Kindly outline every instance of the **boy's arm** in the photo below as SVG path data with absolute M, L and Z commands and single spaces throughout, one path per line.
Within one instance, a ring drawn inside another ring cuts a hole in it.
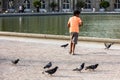
M 70 27 L 70 23 L 68 21 L 67 27 L 69 28 Z
M 80 22 L 79 26 L 83 26 L 83 22 Z
M 69 18 L 67 25 L 68 29 L 70 26 L 70 20 Z
M 79 17 L 79 27 L 83 26 L 83 22 Z

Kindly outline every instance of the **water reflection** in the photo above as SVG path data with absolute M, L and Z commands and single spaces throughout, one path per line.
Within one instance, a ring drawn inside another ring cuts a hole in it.
M 21 30 L 22 28 L 22 17 L 19 17 L 19 32 L 23 31 Z
M 0 20 L 1 25 L 0 26 L 1 31 L 19 32 L 26 33 L 34 33 L 47 34 L 64 35 L 69 35 L 68 29 L 67 26 L 67 22 L 70 16 L 73 16 L 71 15 L 45 15 L 43 16 L 24 16 L 8 17 L 1 17 Z M 108 15 L 110 14 L 105 15 L 95 14 L 97 15 L 91 14 L 92 15 L 87 14 L 83 14 L 79 17 L 81 17 L 84 23 L 83 27 L 82 25 L 80 32 L 81 31 L 79 35 L 82 36 L 91 37 L 108 38 L 115 38 L 120 39 L 120 27 L 119 24 L 120 26 L 119 18 L 120 20 L 120 15 Z

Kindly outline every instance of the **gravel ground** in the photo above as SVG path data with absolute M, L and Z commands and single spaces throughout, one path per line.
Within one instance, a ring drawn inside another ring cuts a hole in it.
M 69 52 L 69 46 L 66 48 L 61 48 L 60 45 L 64 44 L 69 42 L 70 41 L 60 40 L 38 39 L 28 38 L 8 37 L 1 36 L 0 39 L 0 80 L 120 80 L 120 44 L 115 44 L 108 50 L 104 49 L 105 47 L 103 43 L 89 42 L 81 42 L 83 41 L 78 42 L 77 46 L 75 51 L 76 55 L 69 55 L 68 50 Z M 80 64 L 84 62 L 85 64 L 85 66 L 98 63 L 99 64 L 98 68 L 94 71 L 85 70 L 85 69 L 80 72 L 75 72 L 71 70 L 79 66 Z M 56 73 L 51 76 L 47 74 L 42 74 L 43 70 L 44 72 L 43 66 L 49 62 L 50 61 L 53 63 L 52 68 L 56 66 L 60 66 L 59 67 Z M 11 60 L 13 60 L 17 59 L 18 57 L 20 60 L 20 61 L 17 65 L 13 65 L 11 62 Z

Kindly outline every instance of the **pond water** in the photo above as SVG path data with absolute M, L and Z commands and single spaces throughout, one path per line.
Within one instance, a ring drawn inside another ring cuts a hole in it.
M 42 15 L 23 16 L 12 16 L 0 17 L 0 31 L 16 32 L 25 33 L 29 33 L 46 34 L 63 35 L 69 35 L 69 32 L 67 26 L 67 22 L 70 16 L 72 16 L 72 14 L 55 14 L 51 15 L 47 14 L 48 15 L 44 15 L 40 14 Z M 81 16 L 80 16 L 83 21 L 84 25 L 81 27 L 79 35 L 82 36 L 86 37 L 90 37 L 107 38 L 111 38 L 120 39 L 120 15 L 118 14 L 81 14 Z

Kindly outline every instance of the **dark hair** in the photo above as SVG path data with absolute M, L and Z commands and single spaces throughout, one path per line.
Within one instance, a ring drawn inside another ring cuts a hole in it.
M 73 14 L 74 15 L 79 15 L 80 13 L 80 11 L 79 10 L 75 10 Z

